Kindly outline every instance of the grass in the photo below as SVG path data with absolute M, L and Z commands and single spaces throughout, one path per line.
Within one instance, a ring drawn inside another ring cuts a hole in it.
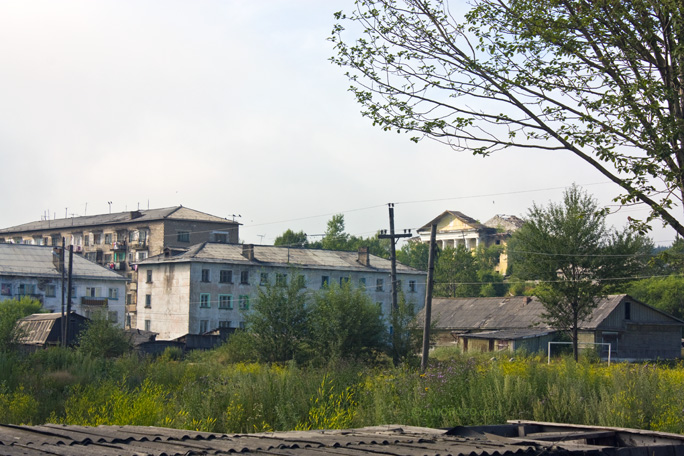
M 169 353 L 154 359 L 129 355 L 113 360 L 100 359 L 62 349 L 52 349 L 24 357 L 0 357 L 0 363 L 8 368 L 2 372 L 0 387 L 0 422 L 14 424 L 53 422 L 84 425 L 112 424 L 150 425 L 233 433 L 297 429 L 342 428 L 394 423 L 433 427 L 503 423 L 511 418 L 639 428 L 684 433 L 684 367 L 681 362 L 610 365 L 560 359 L 547 366 L 545 358 L 530 356 L 497 359 L 490 356 L 466 357 L 454 351 L 438 351 L 424 375 L 410 366 L 374 368 L 347 362 L 339 362 L 324 368 L 227 362 L 220 350 L 194 354 L 184 359 L 177 353 Z

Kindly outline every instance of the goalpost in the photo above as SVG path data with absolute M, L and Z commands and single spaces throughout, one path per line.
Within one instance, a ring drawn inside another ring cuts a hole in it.
M 579 342 L 578 341 L 578 345 L 602 345 L 608 347 L 608 355 L 607 362 L 610 366 L 611 358 L 611 343 Z M 547 364 L 550 364 L 551 358 L 551 344 L 562 344 L 571 345 L 573 342 L 548 342 L 548 347 L 547 351 L 548 355 L 547 360 Z

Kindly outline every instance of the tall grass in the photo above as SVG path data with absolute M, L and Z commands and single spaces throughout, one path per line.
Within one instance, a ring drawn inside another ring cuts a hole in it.
M 38 423 L 49 421 L 79 425 L 128 424 L 163 426 L 232 433 L 279 430 L 354 427 L 391 423 L 435 427 L 501 423 L 512 418 L 629 427 L 684 433 L 684 367 L 681 363 L 659 364 L 602 364 L 566 359 L 547 365 L 544 358 L 523 355 L 514 359 L 495 359 L 488 356 L 466 357 L 457 353 L 443 354 L 433 361 L 423 375 L 413 367 L 373 368 L 351 363 L 332 364 L 326 368 L 301 367 L 294 364 L 278 365 L 230 363 L 220 350 L 194 354 L 182 360 L 179 353 L 169 353 L 154 359 L 132 355 L 113 360 L 105 360 L 62 349 L 54 349 L 21 358 L 0 358 L 0 364 L 8 369 L 0 374 L 0 423 Z

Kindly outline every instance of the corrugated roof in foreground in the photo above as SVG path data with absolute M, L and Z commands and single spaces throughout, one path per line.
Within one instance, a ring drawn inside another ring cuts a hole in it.
M 327 454 L 342 456 L 448 456 L 543 456 L 583 456 L 596 455 L 619 456 L 681 456 L 684 452 L 684 437 L 678 435 L 626 429 L 527 422 L 513 424 L 444 430 L 394 425 L 345 430 L 277 432 L 245 435 L 212 433 L 140 426 L 105 426 L 91 427 L 49 424 L 37 426 L 0 425 L 0 455 L 206 455 L 224 455 L 234 453 L 248 453 L 279 456 L 323 456 Z
M 369 254 L 369 265 L 365 266 L 359 262 L 359 253 L 355 252 L 260 245 L 253 245 L 254 260 L 247 259 L 243 254 L 243 245 L 205 242 L 191 247 L 185 252 L 174 256 L 168 256 L 160 255 L 149 258 L 140 264 L 186 262 L 207 262 L 270 266 L 299 267 L 327 269 L 354 270 L 362 271 L 371 269 L 386 271 L 391 270 L 391 261 L 371 254 Z M 404 273 L 426 274 L 426 273 L 397 262 L 397 272 Z

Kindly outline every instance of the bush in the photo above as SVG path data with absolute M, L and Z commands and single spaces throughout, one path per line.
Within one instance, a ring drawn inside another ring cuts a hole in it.
M 78 343 L 80 352 L 96 357 L 111 358 L 120 356 L 130 351 L 132 347 L 129 338 L 122 329 L 105 319 L 96 319 L 90 321 L 86 329 L 80 334 Z

